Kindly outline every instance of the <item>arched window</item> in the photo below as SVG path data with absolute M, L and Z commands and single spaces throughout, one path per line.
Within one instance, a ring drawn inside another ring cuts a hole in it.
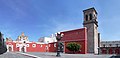
M 42 45 L 39 46 L 42 47 Z
M 27 47 L 29 47 L 29 44 L 27 44 Z
M 54 47 L 56 47 L 56 43 L 54 43 Z
M 89 14 L 89 19 L 92 20 L 92 14 Z
M 88 15 L 85 16 L 86 20 L 87 22 L 88 20 Z
M 36 44 L 32 44 L 32 47 L 36 47 Z

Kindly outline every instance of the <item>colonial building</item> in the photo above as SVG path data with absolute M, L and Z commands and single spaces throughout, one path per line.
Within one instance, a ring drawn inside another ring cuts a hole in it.
M 26 52 L 46 52 L 48 49 L 48 44 L 44 44 L 39 42 L 30 42 L 27 35 L 26 37 L 23 32 L 19 37 L 18 35 L 18 39 L 17 37 L 16 41 L 11 41 L 11 39 L 9 38 L 6 39 L 7 49 L 8 53 L 9 51 L 13 51 Z
M 100 54 L 120 54 L 120 41 L 102 41 L 100 47 Z
M 18 35 L 18 38 L 15 40 L 23 43 L 24 41 L 24 43 L 29 42 L 28 37 L 29 36 L 25 36 L 23 31 L 22 33 L 19 37 Z

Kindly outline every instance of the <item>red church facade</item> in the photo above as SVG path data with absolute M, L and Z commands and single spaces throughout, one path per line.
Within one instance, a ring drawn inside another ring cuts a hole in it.
M 48 48 L 48 44 L 40 44 L 33 42 L 29 43 L 26 43 L 26 46 L 24 48 L 25 52 L 48 52 L 49 51 Z M 10 51 L 15 52 L 22 52 L 23 51 L 22 48 L 21 49 L 18 45 L 17 47 L 18 43 L 14 42 L 6 42 L 7 46 L 8 52 L 12 52 Z M 19 43 L 20 46 L 22 43 Z
M 81 46 L 80 50 L 75 53 L 84 54 L 88 53 L 87 52 L 87 33 L 86 28 L 80 28 L 82 29 L 77 29 L 69 31 L 61 32 L 65 35 L 64 36 L 61 40 L 62 43 L 63 41 L 64 45 L 65 51 L 64 49 L 65 53 L 71 53 L 71 51 L 69 51 L 66 47 L 67 43 L 74 42 L 75 42 L 81 45 Z
M 21 47 L 19 47 L 24 45 L 24 51 L 27 52 L 56 52 L 57 50 L 57 42 L 56 42 L 45 44 L 40 43 L 36 42 L 30 42 L 22 43 L 15 41 L 11 42 L 6 42 L 8 49 L 8 51 L 15 51 L 19 52 L 17 51 L 22 52 L 23 51 Z M 80 28 L 82 29 L 77 29 L 68 31 L 62 32 L 64 35 L 65 36 L 61 39 L 61 43 L 62 41 L 64 45 L 64 53 L 71 53 L 71 51 L 69 51 L 66 47 L 67 43 L 71 42 L 75 42 L 81 45 L 81 46 L 80 50 L 75 53 L 84 54 L 88 53 L 87 52 L 87 41 L 86 28 Z
M 75 42 L 81 45 L 81 47 L 79 51 L 78 51 L 74 53 L 81 54 L 86 54 L 87 52 L 87 39 L 86 28 L 80 28 L 82 29 L 77 29 L 68 31 L 60 32 L 64 34 L 63 39 L 62 37 L 61 41 L 64 45 L 64 53 L 73 53 L 66 48 L 67 44 L 67 43 L 74 42 Z M 56 52 L 57 50 L 56 51 L 57 47 L 58 46 L 54 46 L 58 43 L 54 42 L 56 43 L 49 43 L 50 47 L 49 48 L 49 52 Z

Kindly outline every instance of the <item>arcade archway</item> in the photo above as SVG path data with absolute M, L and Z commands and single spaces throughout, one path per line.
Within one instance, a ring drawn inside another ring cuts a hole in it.
M 12 51 L 12 47 L 9 46 L 8 50 L 11 52 Z

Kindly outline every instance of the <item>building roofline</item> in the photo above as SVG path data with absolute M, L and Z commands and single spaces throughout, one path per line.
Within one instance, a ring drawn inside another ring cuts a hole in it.
M 91 9 L 93 9 L 94 10 L 96 14 L 98 14 L 94 7 L 90 7 L 92 8 L 89 8 L 82 11 L 85 12 Z
M 82 30 L 87 28 L 86 27 L 82 27 L 84 28 L 75 29 L 63 31 L 61 31 L 62 33 L 67 32 L 78 30 Z

